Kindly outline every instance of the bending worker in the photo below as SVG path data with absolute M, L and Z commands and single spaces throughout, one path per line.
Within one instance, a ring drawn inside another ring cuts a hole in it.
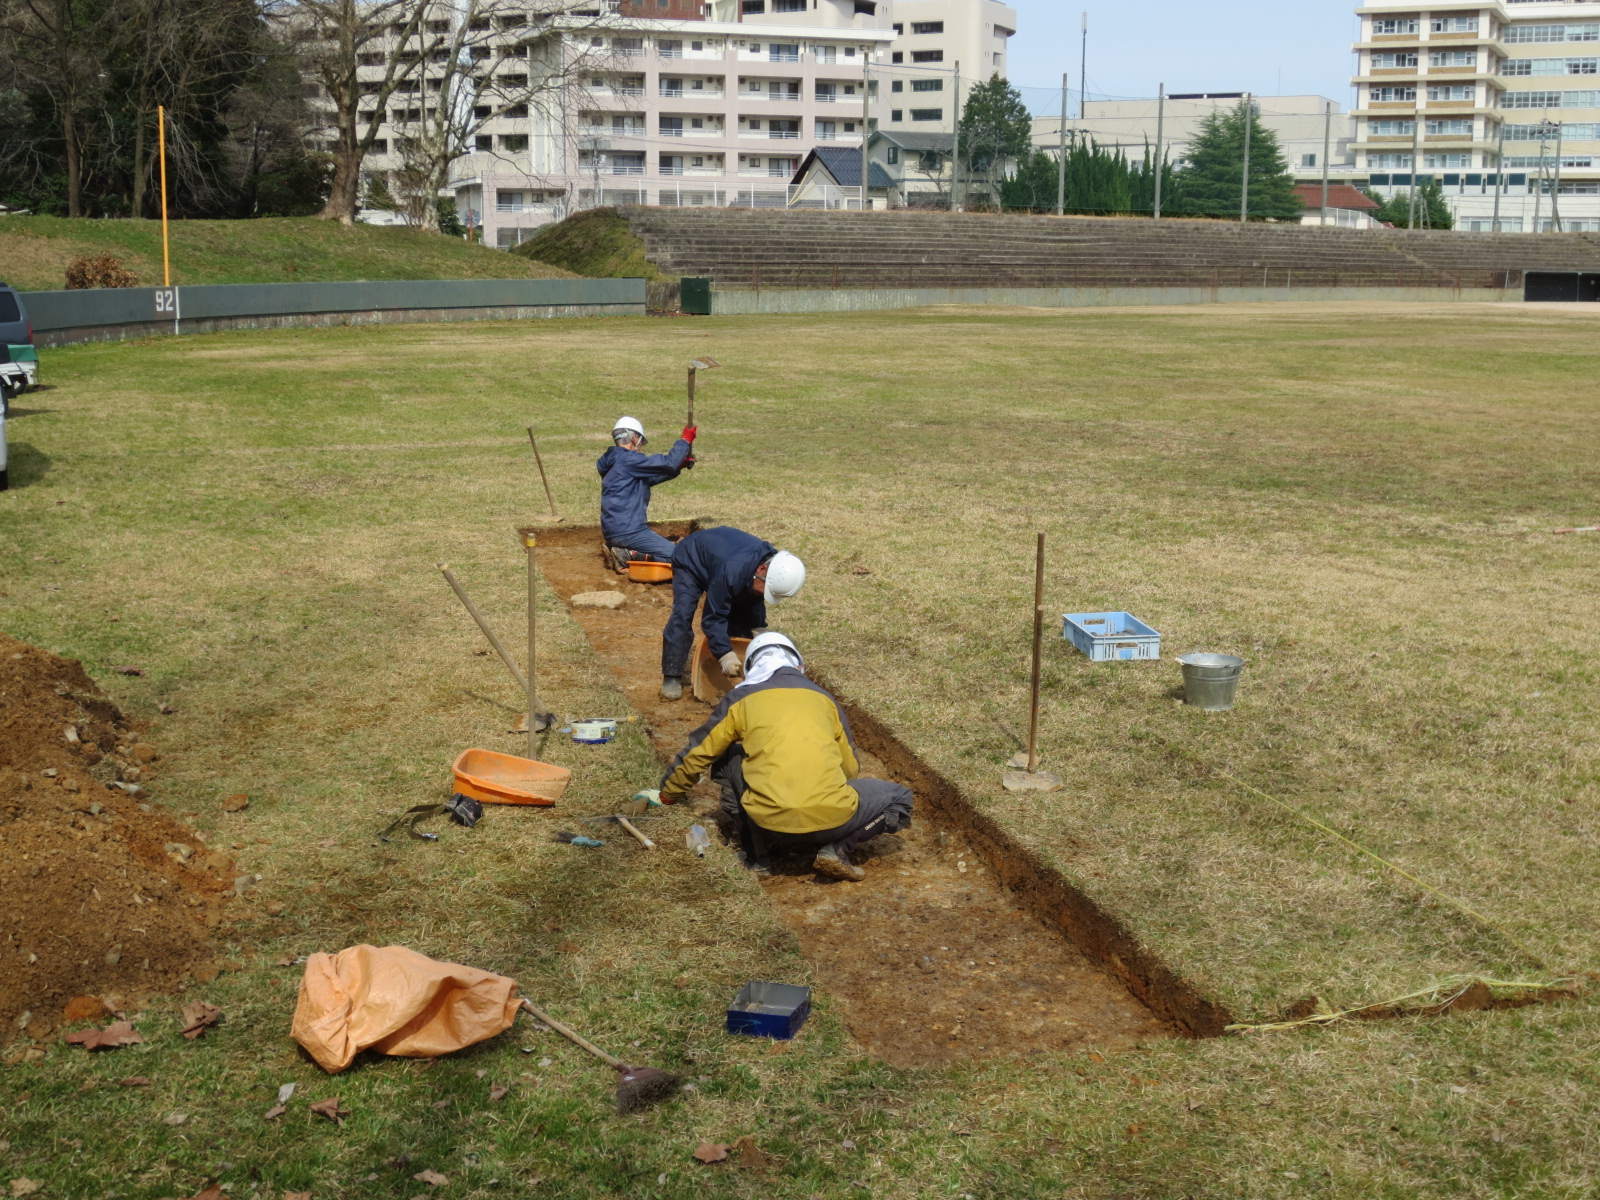
M 909 828 L 914 798 L 910 789 L 891 781 L 858 777 L 859 763 L 847 718 L 833 696 L 805 676 L 803 660 L 789 637 L 770 631 L 752 640 L 744 659 L 744 681 L 729 692 L 675 760 L 661 787 L 659 800 L 669 804 L 684 796 L 708 769 L 723 790 L 722 808 L 736 824 L 748 866 L 765 870 L 768 848 L 814 848 L 813 869 L 832 878 L 861 881 L 866 872 L 851 862 L 850 852 L 877 835 Z
M 693 644 L 693 616 L 703 594 L 705 602 L 700 624 L 710 648 L 730 680 L 741 674 L 741 661 L 732 648 L 731 637 L 749 637 L 767 625 L 765 600 L 777 601 L 798 594 L 807 576 L 801 559 L 745 532 L 727 526 L 693 531 L 676 545 L 673 555 L 673 606 L 663 633 L 661 697 L 672 701 L 682 696 L 682 679 Z
M 611 434 L 614 445 L 596 461 L 601 480 L 601 530 L 620 571 L 631 558 L 647 557 L 671 562 L 676 545 L 649 528 L 647 512 L 653 486 L 674 479 L 693 462 L 692 449 L 697 427 L 687 426 L 668 453 L 649 455 L 640 452 L 647 442 L 642 424 L 632 416 L 619 417 Z

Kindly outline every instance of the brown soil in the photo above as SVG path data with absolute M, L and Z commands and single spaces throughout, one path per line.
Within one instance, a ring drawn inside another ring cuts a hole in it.
M 1157 966 L 1139 959 L 1133 942 L 1060 878 L 1021 852 L 874 720 L 847 705 L 867 774 L 904 781 L 918 794 L 914 826 L 904 834 L 880 837 L 857 854 L 869 874 L 863 883 L 837 883 L 814 875 L 804 857 L 775 863 L 775 874 L 761 885 L 815 967 L 820 985 L 838 1000 L 853 1036 L 873 1055 L 903 1068 L 1040 1052 L 1120 1050 L 1179 1031 L 1212 1035 L 1227 1021 Z M 545 576 L 564 601 L 583 591 L 618 590 L 628 598 L 618 610 L 575 609 L 571 612 L 621 684 L 663 759 L 672 757 L 709 710 L 689 698 L 672 704 L 659 699 L 660 632 L 670 607 L 670 585 L 635 585 L 605 567 L 597 529 L 539 529 L 539 562 Z M 696 799 L 714 805 L 715 791 L 702 782 Z
M 116 780 L 144 782 L 160 767 L 159 755 L 75 663 L 0 634 L 0 1042 L 22 1033 L 47 1037 L 61 1020 L 68 1000 L 89 993 L 120 1007 L 152 992 L 171 990 L 195 970 L 208 970 L 213 949 L 206 931 L 220 920 L 234 876 L 227 856 L 208 851 L 196 835 L 153 804 L 110 785 Z M 187 865 L 168 843 L 192 849 Z

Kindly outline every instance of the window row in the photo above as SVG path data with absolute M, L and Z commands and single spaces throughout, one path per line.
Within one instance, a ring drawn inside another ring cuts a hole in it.
M 1370 153 L 1366 156 L 1368 168 L 1381 170 L 1398 169 L 1410 169 L 1414 157 L 1408 153 Z M 1423 167 L 1438 169 L 1471 167 L 1473 156 L 1469 153 L 1442 153 L 1422 155 Z
M 1554 139 L 1558 130 L 1563 141 L 1577 141 L 1600 140 L 1600 123 L 1552 123 L 1548 126 L 1537 124 L 1505 124 L 1504 134 L 1507 141 L 1537 141 Z
M 1474 84 L 1438 84 L 1426 86 L 1426 97 L 1431 101 L 1471 101 L 1476 98 L 1477 90 Z M 1369 88 L 1369 99 L 1376 103 L 1408 102 L 1416 100 L 1418 92 L 1416 85 L 1374 86 Z
M 1473 33 L 1479 31 L 1479 18 L 1475 16 L 1436 16 L 1428 19 L 1430 33 Z M 1374 18 L 1372 22 L 1372 33 L 1376 36 L 1415 34 L 1420 32 L 1421 19 L 1414 17 Z
M 1537 168 L 1544 166 L 1554 167 L 1556 160 L 1555 155 L 1526 155 L 1514 156 L 1508 155 L 1502 161 L 1502 165 L 1508 168 Z M 1584 155 L 1577 156 L 1562 155 L 1560 159 L 1562 168 L 1592 169 L 1596 160 L 1594 156 Z
M 1500 74 L 1508 76 L 1600 75 L 1600 58 L 1594 57 L 1577 58 L 1517 59 L 1506 60 L 1502 65 Z
M 1479 51 L 1472 49 L 1431 51 L 1428 55 L 1429 66 L 1437 68 L 1470 68 L 1478 65 Z M 1414 68 L 1419 65 L 1420 55 L 1418 51 L 1410 51 L 1376 52 L 1371 55 L 1371 66 L 1375 69 L 1397 69 Z
M 1452 119 L 1427 119 L 1424 124 L 1425 134 L 1432 136 L 1471 136 L 1474 132 L 1474 121 L 1469 118 Z M 1366 123 L 1369 136 L 1376 137 L 1411 136 L 1416 128 L 1414 119 L 1385 119 L 1381 120 L 1370 120 Z
M 935 122 L 943 120 L 943 108 L 915 108 L 909 110 L 911 122 Z M 892 109 L 890 116 L 891 122 L 900 123 L 905 120 L 904 110 Z
M 1600 23 L 1577 24 L 1513 25 L 1505 28 L 1502 37 L 1505 42 L 1515 44 L 1532 43 L 1591 42 L 1600 41 Z
M 1530 109 L 1568 107 L 1600 107 L 1600 91 L 1541 91 L 1537 92 L 1505 92 L 1500 99 L 1500 107 L 1514 109 Z

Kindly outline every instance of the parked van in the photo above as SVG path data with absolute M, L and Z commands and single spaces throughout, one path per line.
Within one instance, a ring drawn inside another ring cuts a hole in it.
M 7 411 L 12 397 L 37 385 L 37 354 L 34 344 L 32 328 L 20 295 L 6 283 L 0 283 L 0 417 Z

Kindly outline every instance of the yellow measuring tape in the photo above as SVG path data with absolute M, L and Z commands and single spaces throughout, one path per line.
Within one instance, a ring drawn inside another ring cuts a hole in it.
M 1490 989 L 1518 991 L 1548 991 L 1566 987 L 1575 982 L 1569 978 L 1548 983 L 1490 980 L 1467 976 L 1454 976 L 1421 990 L 1393 999 L 1333 1012 L 1319 1012 L 1302 1019 L 1254 1024 L 1232 1024 L 1225 1027 L 1225 1032 L 1248 1033 L 1281 1031 L 1315 1024 L 1328 1024 L 1377 1009 L 1397 1009 L 1409 1002 L 1425 1000 L 1443 1007 L 1451 1005 L 1473 986 L 1480 982 Z
M 1537 966 L 1543 968 L 1545 964 L 1541 957 L 1526 946 L 1503 926 L 1455 897 L 1423 881 L 1403 868 L 1295 807 L 1270 795 L 1224 770 L 1206 764 L 1210 770 L 1250 792 L 1272 803 L 1374 860 L 1425 890 L 1445 900 L 1484 925 L 1496 931 Z

